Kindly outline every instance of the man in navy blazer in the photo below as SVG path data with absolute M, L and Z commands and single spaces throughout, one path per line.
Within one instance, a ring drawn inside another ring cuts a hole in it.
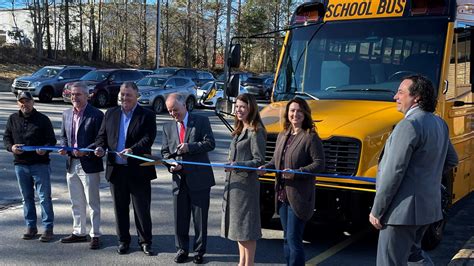
M 394 97 L 397 103 L 397 109 L 406 116 L 397 124 L 385 145 L 384 153 L 378 168 L 375 200 L 370 214 L 369 220 L 375 228 L 380 229 L 377 254 L 377 265 L 406 265 L 412 262 L 425 265 L 434 265 L 429 256 L 422 251 L 421 244 L 424 233 L 431 223 L 438 221 L 443 218 L 441 207 L 441 184 L 442 176 L 458 164 L 458 158 L 450 141 L 447 124 L 438 116 L 433 114 L 437 103 L 436 94 L 432 84 L 427 78 L 417 75 L 406 77 L 401 83 L 397 93 Z
M 143 161 L 124 155 L 127 154 L 142 155 L 150 154 L 156 135 L 156 118 L 154 113 L 138 105 L 138 88 L 134 82 L 124 82 L 120 88 L 119 96 L 122 101 L 122 105 L 107 110 L 95 143 L 96 147 L 95 154 L 100 157 L 105 155 L 105 150 L 108 150 L 105 176 L 109 182 L 115 210 L 116 228 L 119 244 L 117 251 L 120 255 L 128 252 L 131 239 L 129 231 L 130 227 L 129 207 L 131 198 L 134 211 L 135 222 L 142 251 L 149 256 L 153 255 L 152 244 L 152 224 L 150 211 L 151 199 L 151 180 L 156 178 L 155 166 L 140 166 Z
M 73 230 L 72 234 L 61 239 L 62 243 L 86 242 L 87 238 L 86 234 L 87 212 L 86 208 L 89 206 L 91 221 L 91 229 L 89 233 L 91 238 L 90 249 L 98 249 L 100 246 L 99 237 L 101 236 L 100 225 L 100 197 L 99 193 L 100 177 L 100 172 L 104 171 L 102 159 L 97 157 L 92 153 L 76 150 L 69 152 L 63 149 L 58 152 L 63 155 L 68 155 L 66 166 L 67 170 L 66 178 L 72 206 L 73 226 Z M 86 148 L 94 147 L 94 142 L 98 132 L 104 116 L 102 112 L 88 103 L 88 89 L 85 83 L 81 82 L 76 82 L 71 85 L 71 100 L 74 107 L 63 111 L 60 144 L 65 147 Z
M 169 167 L 172 174 L 173 201 L 175 224 L 175 242 L 177 254 L 174 260 L 177 264 L 187 262 L 189 251 L 189 230 L 191 214 L 193 218 L 195 233 L 193 248 L 195 253 L 194 263 L 199 264 L 203 262 L 203 256 L 206 251 L 208 213 L 210 201 L 210 189 L 215 183 L 212 167 L 186 164 Z M 208 117 L 187 113 L 184 96 L 175 93 L 168 96 L 166 103 L 167 109 L 174 121 L 167 123 L 163 126 L 163 137 L 161 153 L 164 159 L 174 158 L 178 160 L 206 163 L 210 163 L 208 153 L 215 149 L 215 141 Z

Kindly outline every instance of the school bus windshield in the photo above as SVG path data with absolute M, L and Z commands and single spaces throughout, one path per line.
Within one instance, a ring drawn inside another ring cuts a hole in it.
M 291 30 L 278 73 L 273 97 L 274 101 L 288 100 L 294 97 L 296 92 L 303 92 L 319 99 L 338 99 L 392 101 L 402 77 L 416 73 L 421 73 L 429 78 L 434 84 L 438 84 L 447 27 L 447 19 L 431 18 L 401 18 L 386 20 L 364 20 L 329 22 L 322 24 L 312 25 Z

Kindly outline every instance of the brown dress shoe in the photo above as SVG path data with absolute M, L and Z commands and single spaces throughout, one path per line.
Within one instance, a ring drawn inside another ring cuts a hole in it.
M 23 234 L 22 239 L 26 240 L 30 240 L 35 238 L 38 232 L 37 228 L 28 227 L 25 234 Z
M 100 242 L 99 237 L 92 237 L 91 240 L 90 245 L 90 249 L 96 250 L 100 248 Z
M 61 243 L 73 243 L 82 242 L 86 242 L 88 241 L 87 236 L 78 236 L 74 234 L 72 234 L 63 238 L 60 239 Z
M 53 236 L 53 231 L 52 229 L 49 229 L 45 230 L 42 234 L 39 239 L 42 242 L 50 242 L 52 240 Z

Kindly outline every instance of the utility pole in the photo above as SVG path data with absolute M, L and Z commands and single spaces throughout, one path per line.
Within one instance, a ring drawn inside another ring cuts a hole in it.
M 160 1 L 162 0 L 157 0 L 157 7 L 156 26 L 156 69 L 159 69 L 160 63 L 160 24 Z
M 232 104 L 230 103 L 229 102 L 226 91 L 228 84 L 229 78 L 229 68 L 228 64 L 229 56 L 230 32 L 231 20 L 231 11 L 232 7 L 231 4 L 231 0 L 227 0 L 227 15 L 226 36 L 225 47 L 224 68 L 224 81 L 225 79 L 224 86 L 223 95 L 225 100 L 225 104 L 223 110 L 230 113 L 231 112 Z

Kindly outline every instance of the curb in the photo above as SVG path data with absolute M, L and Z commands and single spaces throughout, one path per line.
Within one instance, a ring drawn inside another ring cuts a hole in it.
M 474 236 L 472 236 L 465 244 L 461 250 L 459 250 L 457 254 L 452 258 L 450 264 L 449 262 L 448 266 L 470 266 L 474 265 Z

